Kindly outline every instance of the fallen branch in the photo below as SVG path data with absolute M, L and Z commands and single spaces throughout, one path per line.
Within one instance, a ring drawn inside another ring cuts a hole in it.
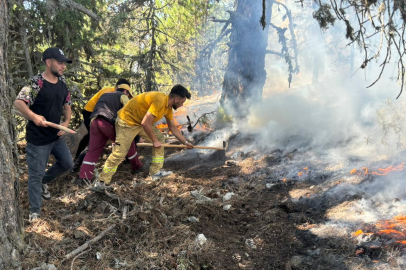
M 97 236 L 94 238 L 88 241 L 84 244 L 73 251 L 65 256 L 65 260 L 68 259 L 69 259 L 75 256 L 86 249 L 87 248 L 94 243 L 95 243 L 101 239 L 108 233 L 116 227 L 116 225 L 112 225 Z
M 118 200 L 120 206 L 121 201 L 124 205 L 135 205 L 136 203 L 130 200 L 124 199 L 122 199 L 118 196 L 104 189 L 90 188 L 93 191 L 102 194 L 104 194 L 113 199 Z
M 75 259 L 82 255 L 92 250 L 90 249 L 88 250 L 83 252 L 79 254 L 72 260 L 71 265 L 71 270 L 73 270 L 74 261 L 77 260 Z
M 104 193 L 109 197 L 113 199 L 115 199 L 119 201 L 119 203 L 121 202 L 125 205 L 135 205 L 136 203 L 130 200 L 124 200 L 122 199 L 118 196 L 105 190 L 105 192 Z

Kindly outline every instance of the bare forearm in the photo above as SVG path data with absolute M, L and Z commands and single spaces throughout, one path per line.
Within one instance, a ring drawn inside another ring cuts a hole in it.
M 177 128 L 176 126 L 168 126 L 170 131 L 171 131 L 174 136 L 183 144 L 186 144 L 187 142 L 187 140 L 185 138 Z
M 29 108 L 25 102 L 21 100 L 15 100 L 14 105 L 17 110 L 27 119 L 32 121 L 35 115 Z
M 151 140 L 153 142 L 159 141 L 158 140 L 154 134 L 152 129 L 152 125 L 145 124 L 143 125 L 142 125 L 145 132 Z

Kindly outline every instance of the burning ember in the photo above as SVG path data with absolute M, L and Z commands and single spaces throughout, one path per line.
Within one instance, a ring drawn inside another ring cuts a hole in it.
M 305 173 L 308 174 L 309 174 L 309 171 L 307 171 L 308 169 L 307 165 L 306 167 L 302 169 L 305 170 L 298 173 L 298 177 L 300 177 L 304 175 Z
M 376 171 L 372 172 L 369 172 L 367 167 L 362 167 L 360 171 L 359 171 L 356 169 L 351 170 L 350 174 L 365 175 L 369 175 L 367 174 L 373 175 L 377 175 L 381 176 L 389 174 L 390 172 L 399 171 L 403 171 L 404 169 L 404 164 L 405 164 L 404 162 L 399 165 L 394 167 L 395 166 L 390 166 L 386 168 L 380 168 Z
M 388 238 L 395 239 L 397 243 L 401 244 L 406 245 L 406 216 L 396 216 L 391 220 L 383 220 L 379 221 L 370 228 L 365 229 L 371 232 L 364 232 L 363 230 L 359 230 L 352 234 L 355 238 L 361 235 L 370 235 L 374 234 L 384 236 Z

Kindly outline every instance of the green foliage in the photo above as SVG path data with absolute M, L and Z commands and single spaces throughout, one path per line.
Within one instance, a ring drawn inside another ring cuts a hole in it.
M 133 94 L 143 93 L 150 82 L 154 90 L 167 92 L 175 82 L 183 84 L 196 93 L 196 60 L 199 56 L 199 49 L 205 41 L 203 28 L 206 24 L 211 10 L 217 2 L 213 0 L 202 1 L 198 0 L 149 0 L 133 1 L 111 0 L 75 0 L 80 6 L 99 16 L 97 21 L 84 13 L 69 6 L 61 6 L 65 1 L 53 1 L 35 0 L 31 1 L 17 0 L 11 10 L 9 45 L 9 69 L 13 88 L 17 94 L 25 84 L 30 73 L 34 75 L 43 71 L 44 66 L 41 60 L 43 50 L 51 46 L 57 46 L 63 49 L 66 55 L 73 60 L 73 64 L 67 66 L 65 73 L 72 93 L 73 107 L 73 117 L 72 121 L 75 126 L 80 122 L 81 110 L 89 98 L 103 87 L 114 85 L 117 79 L 121 77 L 129 79 L 132 84 Z M 23 33 L 26 33 L 27 41 L 23 42 Z M 53 7 L 52 3 L 60 3 Z

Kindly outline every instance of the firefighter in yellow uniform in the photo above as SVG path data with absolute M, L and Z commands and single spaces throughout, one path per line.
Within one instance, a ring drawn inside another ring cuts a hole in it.
M 113 176 L 116 171 L 118 166 L 128 153 L 131 143 L 136 135 L 140 135 L 145 140 L 153 144 L 152 157 L 152 165 L 151 163 L 149 174 L 153 181 L 171 174 L 171 172 L 161 170 L 164 162 L 164 148 L 160 145 L 166 141 L 160 131 L 155 127 L 154 123 L 165 117 L 169 129 L 176 138 L 190 149 L 194 146 L 187 141 L 174 124 L 173 111 L 183 106 L 184 102 L 191 97 L 190 93 L 186 88 L 181 85 L 175 85 L 171 90 L 169 95 L 159 92 L 147 92 L 136 96 L 129 101 L 118 113 L 116 124 L 116 144 L 113 151 L 107 159 L 99 178 L 105 185 L 109 185 Z

